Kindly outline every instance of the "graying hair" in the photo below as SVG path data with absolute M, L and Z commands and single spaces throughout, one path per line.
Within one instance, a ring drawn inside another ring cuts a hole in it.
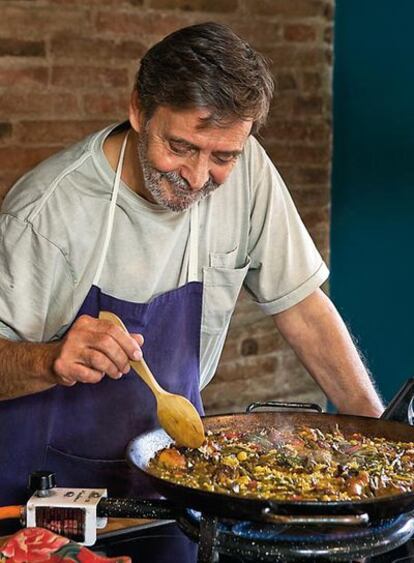
M 143 58 L 137 74 L 135 86 L 145 118 L 149 120 L 158 106 L 168 106 L 176 109 L 207 108 L 211 112 L 200 126 L 214 125 L 223 126 L 236 120 L 253 119 L 252 133 L 256 133 L 266 121 L 274 89 L 274 84 L 266 59 L 232 31 L 227 25 L 209 22 L 183 28 L 169 35 L 150 49 Z

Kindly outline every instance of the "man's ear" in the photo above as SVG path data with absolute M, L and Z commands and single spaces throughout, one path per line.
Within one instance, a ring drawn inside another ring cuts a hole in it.
M 143 119 L 142 110 L 141 110 L 138 96 L 138 92 L 134 89 L 131 94 L 129 106 L 129 120 L 132 127 L 138 134 L 142 127 Z

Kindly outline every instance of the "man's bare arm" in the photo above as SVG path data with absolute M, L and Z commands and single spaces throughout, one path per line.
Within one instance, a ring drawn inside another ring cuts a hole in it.
M 19 342 L 11 341 L 1 338 L 0 341 L 0 400 L 9 399 L 38 392 L 43 391 L 57 384 L 57 379 L 52 369 L 53 361 L 53 356 L 57 347 L 58 343 L 48 344 L 37 344 L 25 342 Z
M 378 417 L 382 414 L 384 408 L 377 394 L 349 333 L 342 319 L 331 301 L 322 291 L 318 289 L 306 299 L 289 309 L 273 316 L 277 328 L 295 351 L 304 365 L 340 412 L 346 414 L 362 415 Z
M 140 346 L 144 342 L 141 335 L 129 335 L 109 321 L 100 320 L 84 315 L 77 320 L 61 341 L 46 343 L 15 342 L 0 337 L 0 400 L 12 399 L 46 390 L 58 384 L 70 386 L 78 382 L 89 383 L 97 383 L 106 375 L 116 379 L 129 371 L 129 360 L 142 358 Z

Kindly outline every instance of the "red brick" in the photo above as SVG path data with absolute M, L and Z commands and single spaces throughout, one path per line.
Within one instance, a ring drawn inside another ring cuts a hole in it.
M 221 359 L 222 364 L 235 361 L 242 358 L 242 351 L 243 343 L 250 339 L 254 339 L 257 344 L 257 355 L 263 355 L 272 353 L 284 347 L 283 339 L 277 331 L 271 318 L 261 316 L 260 320 L 253 323 L 232 328 L 226 342 Z
M 289 121 L 283 120 L 279 119 L 271 119 L 266 129 L 266 137 L 270 139 L 281 139 L 285 140 L 289 143 L 294 142 L 305 142 L 317 145 L 324 144 L 329 141 L 331 132 L 330 128 L 327 124 L 321 123 L 316 123 L 300 121 Z
M 299 97 L 294 100 L 293 109 L 295 117 L 302 116 L 322 115 L 324 108 L 324 98 L 320 96 L 309 96 L 307 97 Z
M 166 14 L 155 12 L 150 13 L 140 12 L 141 13 L 121 12 L 115 13 L 102 11 L 97 14 L 95 22 L 96 29 L 100 33 L 109 33 L 121 36 L 128 35 L 141 37 L 147 35 L 153 35 L 160 38 L 180 28 L 193 22 L 184 19 L 184 15 Z
M 317 36 L 317 31 L 314 26 L 303 24 L 286 24 L 284 27 L 284 37 L 287 41 L 294 42 L 312 42 L 316 40 Z
M 327 225 L 323 225 L 319 224 L 314 228 L 311 229 L 310 232 L 312 238 L 322 257 L 327 264 L 329 264 L 330 254 L 328 245 L 329 243 L 329 229 Z M 323 284 L 321 288 L 328 292 L 329 280 Z
M 329 168 L 325 167 L 305 167 L 295 166 L 294 168 L 290 168 L 290 175 L 291 181 L 297 184 L 302 185 L 327 185 L 330 179 Z M 289 174 L 288 169 L 285 174 Z
M 321 147 L 296 145 L 288 146 L 285 144 L 275 144 L 269 146 L 269 153 L 272 159 L 276 163 L 284 163 L 300 165 L 311 163 L 321 165 L 322 163 L 327 164 L 330 159 L 330 146 L 325 146 Z
M 332 22 L 334 18 L 334 0 L 327 0 L 326 5 L 323 12 L 324 18 L 330 22 Z
M 123 7 L 121 8 L 130 7 L 142 7 L 144 3 L 144 0 L 53 0 L 54 4 L 65 5 L 69 6 L 78 5 L 82 7 L 89 6 L 95 7 L 96 6 L 100 7 L 105 6 L 115 6 L 116 8 Z
M 262 366 L 257 366 L 255 371 L 253 364 L 251 367 L 249 377 L 245 379 L 238 379 L 229 381 L 221 380 L 215 377 L 212 384 L 205 388 L 202 393 L 203 400 L 207 410 L 216 409 L 221 413 L 228 412 L 243 412 L 250 403 L 259 400 L 276 400 L 285 398 L 281 394 L 279 373 L 277 372 L 278 358 L 275 357 L 272 371 L 269 373 L 261 373 L 260 368 Z
M 328 183 L 330 176 L 330 168 L 298 168 L 298 175 L 308 182 L 309 184 Z
M 252 336 L 260 338 L 269 334 L 269 332 L 273 333 L 275 344 L 276 345 L 278 341 L 278 334 L 274 324 L 270 317 L 262 314 L 256 322 L 250 323 L 236 327 L 232 327 L 232 337 L 236 338 L 239 340 L 243 340 Z M 256 304 L 252 303 L 250 296 L 245 303 L 256 308 Z
M 290 187 L 290 191 L 295 202 L 298 207 L 302 209 L 306 207 L 325 207 L 329 205 L 330 199 L 330 192 L 328 188 L 323 186 L 319 188 L 309 189 L 310 188 L 304 189 L 299 188 L 297 189 Z
M 13 127 L 12 129 L 12 124 L 7 122 L 0 122 L 0 140 L 3 141 L 9 139 L 12 135 Z
M 4 198 L 6 194 L 15 182 L 21 175 L 18 171 L 0 171 L 0 208 Z
M 327 26 L 324 32 L 324 41 L 327 43 L 331 44 L 333 41 L 333 26 Z
M 171 10 L 169 9 L 188 11 L 227 12 L 233 12 L 237 10 L 238 6 L 238 0 L 149 0 L 149 8 L 164 10 Z
M 275 81 L 276 85 L 276 92 L 287 91 L 297 90 L 298 86 L 298 82 L 296 77 L 293 73 L 285 72 L 278 72 Z
M 311 230 L 320 225 L 326 225 L 329 220 L 329 207 L 319 208 L 313 208 L 304 206 L 300 209 L 300 213 L 303 221 L 307 228 Z
M 245 19 L 236 19 L 234 17 L 223 17 L 218 20 L 230 26 L 233 31 L 242 38 L 250 43 L 257 50 L 261 50 L 261 47 L 275 44 L 281 37 L 281 26 L 279 22 L 267 21 L 260 21 L 259 26 L 257 21 Z
M 22 173 L 32 168 L 37 164 L 49 156 L 57 151 L 57 147 L 26 148 L 23 148 L 19 146 L 11 146 L 7 147 L 0 147 L 0 168 L 4 171 L 18 171 Z
M 258 355 L 259 347 L 257 339 L 252 337 L 247 338 L 241 342 L 240 351 L 242 356 L 254 356 Z
M 74 59 L 91 62 L 96 60 L 109 62 L 117 59 L 138 60 L 147 49 L 140 41 L 121 41 L 114 39 L 100 39 L 60 35 L 52 39 L 51 44 L 51 56 Z
M 45 41 L 29 41 L 17 39 L 5 38 L 0 38 L 0 56 L 33 57 L 44 57 L 46 53 L 45 48 Z
M 16 125 L 16 135 L 21 144 L 48 145 L 66 145 L 77 141 L 89 134 L 93 132 L 101 129 L 110 124 L 109 120 L 101 120 L 53 121 L 49 120 L 47 121 L 24 121 Z
M 225 363 L 220 365 L 215 376 L 217 382 L 222 381 L 237 380 L 235 379 L 244 380 L 248 380 L 254 377 L 259 373 L 262 375 L 269 373 L 274 373 L 278 362 L 277 358 L 274 354 L 270 355 L 255 357 L 246 357 L 236 361 L 234 366 L 232 363 L 227 364 Z M 236 367 L 237 365 L 237 369 L 233 369 Z
M 242 288 L 235 311 L 232 318 L 230 329 L 231 333 L 239 328 L 243 328 L 247 325 L 251 326 L 256 323 L 260 323 L 265 318 L 266 318 L 262 312 L 252 300 L 251 296 Z M 270 328 L 272 328 L 270 324 Z
M 324 0 L 244 0 L 245 7 L 252 15 L 264 15 L 274 17 L 310 17 L 323 16 L 326 8 Z
M 0 110 L 0 119 L 5 116 L 7 118 L 19 116 L 34 116 L 38 117 L 55 115 L 59 115 L 60 118 L 67 115 L 78 115 L 80 109 L 76 94 L 64 94 L 53 92 L 40 92 L 14 89 L 13 92 L 11 89 L 4 92 L 1 97 Z
M 305 47 L 300 45 L 290 44 L 285 44 L 264 49 L 264 54 L 268 56 L 272 63 L 272 68 L 277 72 L 281 68 L 292 68 L 313 67 L 316 65 L 321 65 L 326 64 L 327 49 L 318 45 Z
M 270 114 L 275 117 L 279 116 L 283 118 L 292 115 L 294 98 L 291 93 L 282 91 L 280 94 L 276 93 L 276 96 L 273 102 L 270 110 Z
M 60 6 L 54 6 L 50 4 L 46 6 L 37 4 L 36 6 L 14 6 L 10 5 L 2 7 L 0 22 L 0 35 L 25 40 L 37 38 L 42 40 L 54 33 L 60 33 L 66 31 L 73 33 L 74 29 L 78 33 L 82 30 L 90 30 L 89 15 L 87 11 L 77 9 L 73 10 L 69 9 L 64 9 Z
M 236 359 L 240 356 L 239 343 L 235 338 L 231 338 L 231 339 L 227 337 L 223 351 L 221 357 L 221 362 L 228 361 L 232 361 Z
M 129 98 L 129 94 L 118 95 L 104 94 L 85 94 L 83 97 L 83 102 L 84 108 L 87 114 L 97 116 L 95 115 L 110 116 L 124 116 L 126 119 L 128 108 Z
M 124 41 L 120 44 L 118 58 L 121 59 L 126 59 L 130 64 L 134 64 L 137 68 L 139 61 L 146 52 L 148 48 L 143 43 L 132 40 L 128 41 Z
M 43 85 L 47 85 L 49 72 L 47 67 L 35 67 L 19 68 L 8 66 L 10 67 L 0 68 L 0 86 L 24 86 Z
M 318 91 L 322 88 L 323 84 L 323 80 L 321 74 L 317 72 L 303 72 L 301 80 L 302 86 L 301 90 L 305 93 Z
M 60 66 L 51 68 L 51 81 L 52 85 L 79 88 L 86 88 L 90 89 L 98 87 L 102 88 L 119 87 L 129 87 L 128 71 L 126 69 L 99 67 L 90 67 Z

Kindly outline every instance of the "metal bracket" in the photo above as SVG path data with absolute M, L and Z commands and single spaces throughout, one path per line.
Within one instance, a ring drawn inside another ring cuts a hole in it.
M 278 408 L 294 410 L 298 409 L 303 410 L 309 410 L 321 413 L 323 412 L 322 408 L 318 404 L 310 403 L 290 402 L 269 401 L 265 402 L 255 402 L 248 405 L 246 409 L 246 413 L 252 412 L 258 408 Z
M 270 507 L 267 507 L 262 510 L 263 519 L 268 522 L 278 524 L 315 525 L 325 524 L 332 525 L 360 526 L 362 524 L 367 524 L 369 521 L 369 515 L 365 513 L 356 515 L 282 515 L 273 513 Z

